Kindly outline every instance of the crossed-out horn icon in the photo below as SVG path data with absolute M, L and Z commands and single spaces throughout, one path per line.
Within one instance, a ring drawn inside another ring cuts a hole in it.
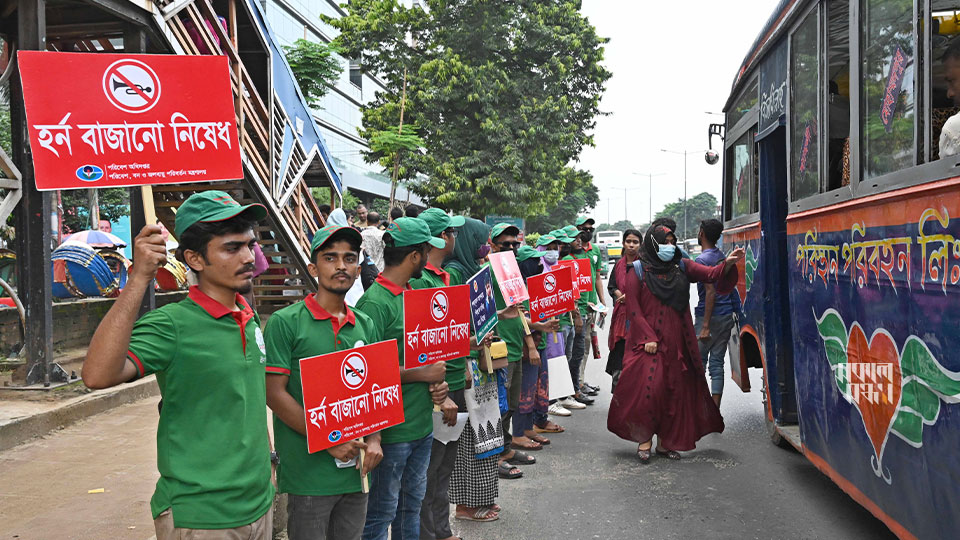
M 122 81 L 113 80 L 113 90 L 115 91 L 121 88 L 126 88 L 125 93 L 129 95 L 134 95 L 138 92 Z M 145 93 L 152 93 L 153 91 L 152 87 L 145 87 L 138 84 L 134 85 L 141 91 Z

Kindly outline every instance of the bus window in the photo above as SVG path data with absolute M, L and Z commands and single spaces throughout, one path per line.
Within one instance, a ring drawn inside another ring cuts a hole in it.
M 798 200 L 816 194 L 820 191 L 818 115 L 819 106 L 818 61 L 819 56 L 818 37 L 818 14 L 814 9 L 790 37 L 790 70 L 792 83 L 790 109 L 791 189 L 792 200 Z
M 732 130 L 736 127 L 737 123 L 756 107 L 758 100 L 757 78 L 754 78 L 749 85 L 744 93 L 731 107 L 727 112 L 727 129 Z
M 828 155 L 827 192 L 850 184 L 849 138 L 850 134 L 850 65 L 849 42 L 849 0 L 837 0 L 826 4 L 828 24 L 827 40 L 828 68 L 827 74 L 828 84 L 827 115 L 828 127 Z
M 727 149 L 727 156 L 725 161 L 727 168 L 727 202 L 726 217 L 730 219 L 757 212 L 757 161 L 754 151 L 756 147 L 753 142 L 754 129 L 749 129 Z
M 934 1 L 932 6 L 931 43 L 932 78 L 931 83 L 931 119 L 930 123 L 932 131 L 930 159 L 935 160 L 948 156 L 960 154 L 960 88 L 960 1 L 956 0 Z
M 861 26 L 863 30 L 861 41 L 863 52 L 861 76 L 862 166 L 863 178 L 868 179 L 904 169 L 915 165 L 915 110 L 913 20 L 914 0 L 864 0 Z

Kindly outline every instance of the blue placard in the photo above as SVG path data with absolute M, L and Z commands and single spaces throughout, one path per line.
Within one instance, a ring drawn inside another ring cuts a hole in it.
M 470 294 L 471 318 L 477 342 L 481 342 L 495 327 L 498 320 L 490 269 L 486 266 L 466 281 Z

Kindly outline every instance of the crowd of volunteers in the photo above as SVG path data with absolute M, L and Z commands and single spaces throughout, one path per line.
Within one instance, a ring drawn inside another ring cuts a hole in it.
M 701 224 L 700 239 L 705 254 L 693 262 L 678 246 L 671 220 L 656 221 L 647 232 L 625 231 L 624 252 L 604 286 L 601 247 L 591 242 L 595 221 L 587 217 L 538 237 L 534 246 L 526 245 L 518 227 L 449 215 L 438 208 L 397 210 L 386 220 L 362 207 L 352 211 L 324 208 L 326 224 L 311 239 L 309 272 L 318 282 L 317 292 L 272 314 L 265 325 L 247 300 L 255 271 L 255 225 L 267 215 L 262 205 L 240 205 L 225 192 L 207 191 L 191 195 L 176 213 L 177 256 L 198 280 L 185 299 L 138 316 L 143 297 L 167 255 L 159 225 L 147 225 L 136 238 L 134 263 L 127 285 L 92 337 L 82 379 L 90 388 L 104 388 L 155 374 L 163 397 L 157 432 L 158 483 L 150 503 L 158 540 L 177 538 L 270 539 L 275 491 L 287 494 L 289 539 L 454 539 L 450 518 L 488 522 L 511 510 L 497 505 L 500 481 L 521 479 L 540 451 L 566 430 L 557 421 L 593 404 L 599 388 L 583 380 L 588 358 L 600 358 L 596 330 L 609 294 L 612 303 L 607 370 L 613 377 L 613 395 L 607 418 L 608 428 L 619 437 L 636 442 L 639 460 L 649 462 L 652 452 L 676 460 L 703 435 L 724 429 L 719 410 L 723 352 L 738 303 L 735 290 L 740 248 L 725 256 L 715 247 L 723 227 L 712 219 Z M 536 322 L 521 305 L 508 306 L 494 277 L 493 290 L 499 319 L 494 338 L 505 345 L 507 355 L 482 368 L 492 337 L 471 340 L 471 353 L 463 358 L 404 370 L 404 291 L 464 284 L 487 264 L 488 254 L 513 251 L 524 279 L 546 272 L 563 260 L 588 259 L 594 288 L 582 292 L 572 315 Z M 397 341 L 404 422 L 363 438 L 309 454 L 299 360 L 393 339 Z M 573 394 L 550 400 L 548 359 L 566 358 Z M 434 415 L 453 426 L 461 412 L 470 418 L 457 439 L 445 442 L 434 438 Z M 690 282 L 701 282 L 696 331 L 690 308 Z M 272 440 L 268 428 L 267 407 L 273 413 Z M 711 388 L 703 371 L 710 364 Z

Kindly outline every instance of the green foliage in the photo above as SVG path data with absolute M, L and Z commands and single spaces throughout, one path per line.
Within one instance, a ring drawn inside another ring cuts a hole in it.
M 533 232 L 531 233 L 525 234 L 524 239 L 527 245 L 531 247 L 536 247 L 536 243 L 542 234 Z
M 88 190 L 63 190 L 61 194 L 61 202 L 63 210 L 63 224 L 67 231 L 76 232 L 91 229 L 92 224 L 90 216 Z M 98 197 L 100 218 L 109 221 L 114 222 L 129 214 L 129 191 L 125 188 L 107 188 L 98 190 Z
M 292 46 L 283 46 L 287 60 L 301 89 L 308 104 L 312 106 L 317 106 L 320 100 L 336 82 L 343 70 L 340 60 L 335 55 L 341 52 L 335 45 L 331 44 L 314 42 L 303 39 L 297 39 Z
M 590 132 L 594 127 L 604 83 L 611 75 L 601 64 L 604 40 L 579 10 L 579 0 L 518 0 L 511 2 L 485 2 L 474 0 L 426 0 L 426 9 L 404 7 L 396 0 L 353 0 L 344 7 L 348 14 L 340 19 L 323 18 L 342 32 L 335 41 L 347 56 L 359 59 L 365 68 L 380 75 L 388 88 L 363 107 L 363 136 L 368 139 L 399 124 L 402 96 L 406 78 L 405 123 L 417 124 L 426 154 L 408 152 L 403 159 L 400 178 L 419 178 L 408 187 L 431 205 L 476 216 L 499 214 L 529 218 L 546 214 L 572 189 L 568 182 L 571 176 L 591 178 L 588 173 L 570 169 L 584 146 L 594 144 Z M 374 150 L 366 158 L 384 164 L 385 153 Z
M 418 127 L 413 124 L 406 124 L 402 126 L 390 126 L 383 130 L 368 130 L 370 152 L 366 153 L 367 160 L 376 160 L 387 170 L 392 171 L 397 159 L 401 159 L 397 179 L 411 179 L 413 171 L 404 165 L 403 156 L 408 153 L 415 152 L 424 146 L 425 142 L 418 134 Z
M 686 227 L 684 219 L 684 202 L 682 198 L 676 202 L 668 204 L 661 211 L 656 214 L 655 218 L 670 217 L 677 223 L 677 234 L 680 239 L 696 238 L 700 222 L 704 220 L 718 217 L 717 210 L 717 200 L 713 195 L 707 192 L 703 192 L 687 200 L 686 211 Z
M 527 230 L 544 233 L 573 224 L 578 215 L 595 206 L 599 199 L 598 190 L 593 183 L 591 174 L 572 168 L 565 168 L 562 172 L 560 178 L 562 184 L 557 195 L 551 195 L 547 202 L 552 202 L 544 212 L 527 219 Z
M 624 231 L 628 229 L 635 228 L 632 222 L 628 220 L 620 220 L 612 224 L 608 224 L 604 223 L 596 227 L 596 232 L 613 231 Z
M 330 204 L 331 198 L 330 187 L 316 187 L 311 189 L 311 192 L 318 205 Z M 349 189 L 343 189 L 343 202 L 342 207 L 346 209 L 355 209 L 362 204 L 361 200 L 350 192 Z

